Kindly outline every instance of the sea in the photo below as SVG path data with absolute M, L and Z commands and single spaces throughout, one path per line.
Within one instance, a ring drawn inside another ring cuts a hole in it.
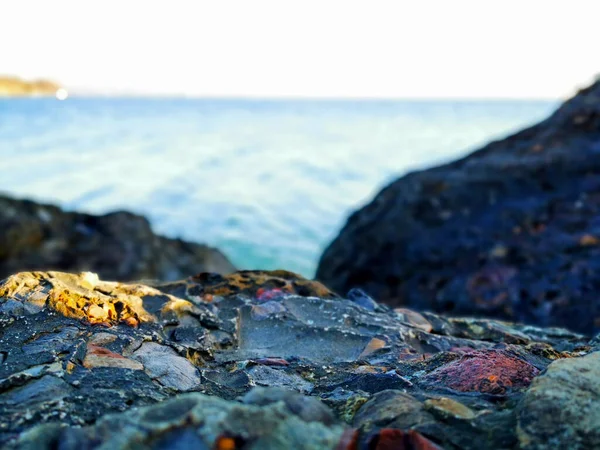
M 208 244 L 222 250 L 239 269 L 288 269 L 312 278 L 324 248 L 337 235 L 352 212 L 370 201 L 382 187 L 407 172 L 427 168 L 459 158 L 492 140 L 498 139 L 547 117 L 558 105 L 558 101 L 547 100 L 290 100 L 150 98 L 70 98 L 62 102 L 55 99 L 0 99 L 0 193 L 57 204 L 67 210 L 100 213 L 123 209 L 145 215 L 157 233 Z

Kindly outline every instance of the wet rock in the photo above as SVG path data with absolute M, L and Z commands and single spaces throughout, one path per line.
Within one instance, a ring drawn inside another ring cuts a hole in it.
M 600 281 L 600 194 L 600 82 L 596 82 L 560 107 L 552 116 L 536 125 L 487 146 L 455 162 L 405 175 L 384 188 L 368 205 L 351 215 L 342 231 L 322 255 L 317 274 L 318 279 L 337 292 L 360 288 L 378 301 L 391 305 L 462 316 L 493 317 L 543 326 L 559 326 L 590 334 L 600 329 L 600 308 L 597 292 Z
M 521 447 L 527 449 L 550 449 L 559 448 L 580 449 L 600 447 L 600 353 L 595 352 L 581 358 L 565 359 L 552 363 L 544 374 L 534 380 L 531 388 L 524 396 L 518 409 L 518 436 Z
M 540 431 L 552 426 L 554 418 L 530 407 L 529 397 L 540 398 L 539 386 L 559 389 L 559 377 L 550 376 L 557 364 L 578 361 L 586 364 L 598 342 L 567 330 L 520 325 L 484 319 L 453 318 L 408 310 L 396 311 L 377 303 L 372 309 L 337 296 L 320 286 L 283 271 L 250 273 L 228 277 L 205 274 L 177 282 L 147 284 L 107 282 L 90 273 L 26 272 L 9 276 L 0 286 L 0 446 L 19 448 L 186 448 L 345 448 L 460 448 L 481 450 L 514 447 L 537 441 Z M 589 427 L 574 414 L 562 417 L 565 426 Z M 586 372 L 582 369 L 563 376 L 577 385 Z M 583 388 L 593 403 L 600 395 L 590 385 Z M 307 289 L 284 291 L 286 282 Z
M 122 281 L 143 279 L 174 280 L 183 278 L 191 273 L 208 272 L 230 273 L 236 269 L 219 250 L 207 246 L 159 236 L 152 232 L 149 222 L 141 216 L 121 211 L 99 216 L 64 211 L 55 206 L 0 196 L 0 279 L 20 271 L 34 270 L 91 271 L 99 274 L 103 278 Z

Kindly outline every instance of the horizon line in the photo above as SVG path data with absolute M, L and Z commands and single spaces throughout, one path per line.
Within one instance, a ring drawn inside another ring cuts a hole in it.
M 541 97 L 533 96 L 529 97 L 513 96 L 408 96 L 382 96 L 350 95 L 346 96 L 336 95 L 266 95 L 244 94 L 196 94 L 174 93 L 147 93 L 125 92 L 102 92 L 71 90 L 67 89 L 69 95 L 68 99 L 102 98 L 123 99 L 157 99 L 198 100 L 230 100 L 253 101 L 483 101 L 529 101 L 564 102 L 573 96 Z

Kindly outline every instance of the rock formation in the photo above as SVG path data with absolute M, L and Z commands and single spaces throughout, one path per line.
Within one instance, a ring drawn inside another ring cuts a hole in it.
M 175 280 L 193 273 L 206 271 L 228 273 L 236 270 L 223 254 L 216 249 L 176 239 L 169 239 L 153 233 L 148 222 L 144 217 L 126 212 L 117 212 L 100 216 L 70 212 L 66 212 L 55 206 L 0 196 L 0 279 L 18 271 L 33 270 L 94 271 L 102 277 L 121 281 L 143 279 Z
M 600 102 L 600 81 L 565 103 L 547 120 L 487 146 L 460 160 L 438 167 L 408 174 L 387 186 L 366 206 L 352 215 L 339 235 L 322 255 L 316 278 L 341 294 L 357 286 L 378 300 L 391 305 L 462 315 L 494 317 L 544 326 L 561 326 L 587 333 L 600 329 Z
M 287 272 L 245 271 L 226 276 L 204 273 L 179 282 L 145 284 L 105 282 L 92 273 L 24 272 L 8 277 L 0 286 L 0 447 L 27 449 L 151 449 L 184 448 L 229 450 L 238 449 L 487 449 L 510 448 L 536 449 L 589 448 L 599 445 L 599 341 L 558 328 L 540 328 L 490 320 L 450 318 L 403 309 L 392 310 L 355 291 L 351 299 L 340 298 L 323 285 Z

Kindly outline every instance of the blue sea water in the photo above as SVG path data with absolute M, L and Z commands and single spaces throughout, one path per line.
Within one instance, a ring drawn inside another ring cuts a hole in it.
M 66 209 L 100 213 L 122 208 L 146 215 L 158 233 L 206 243 L 222 249 L 239 268 L 286 268 L 312 277 L 322 250 L 341 228 L 350 213 L 370 200 L 382 186 L 408 171 L 429 167 L 460 157 L 479 146 L 543 119 L 558 105 L 553 101 L 486 101 L 254 100 L 93 98 L 73 98 L 62 102 L 52 99 L 20 99 L 0 100 L 0 191 L 18 197 L 57 203 Z

